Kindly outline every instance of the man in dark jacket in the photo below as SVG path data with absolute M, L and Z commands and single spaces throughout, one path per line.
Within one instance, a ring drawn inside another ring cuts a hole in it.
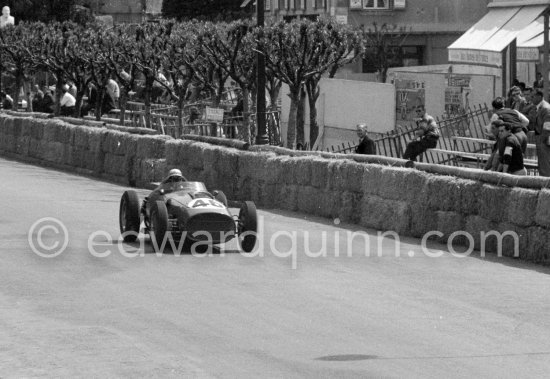
M 544 100 L 542 89 L 537 89 L 532 97 L 533 102 L 537 108 L 537 114 L 535 122 L 535 134 L 537 154 L 539 176 L 550 177 L 550 104 Z
M 376 147 L 375 143 L 367 134 L 367 124 L 357 124 L 357 134 L 359 138 L 359 143 L 356 147 L 355 152 L 357 154 L 361 154 L 376 155 Z

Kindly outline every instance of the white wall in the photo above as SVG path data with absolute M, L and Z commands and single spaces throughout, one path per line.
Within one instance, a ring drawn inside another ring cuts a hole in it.
M 327 125 L 327 131 L 324 135 L 320 148 L 324 149 L 334 145 L 350 142 L 355 143 L 357 138 L 355 132 L 355 128 L 358 123 L 367 123 L 370 132 L 386 132 L 394 129 L 396 113 L 395 90 L 392 84 L 326 78 L 320 81 L 320 95 L 317 102 L 318 122 L 320 129 Z M 288 87 L 284 85 L 281 91 L 282 98 L 281 121 L 281 132 L 284 143 L 286 143 L 286 135 L 290 105 L 290 100 L 288 96 Z M 309 113 L 306 109 L 306 123 L 305 132 L 306 142 L 309 142 Z

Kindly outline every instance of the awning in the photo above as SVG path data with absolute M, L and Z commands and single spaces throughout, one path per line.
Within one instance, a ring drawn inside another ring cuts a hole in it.
M 535 6 L 519 6 L 500 8 L 491 8 L 488 13 L 457 40 L 453 44 L 448 47 L 449 53 L 449 61 L 453 63 L 470 63 L 498 67 L 502 67 L 502 51 L 516 39 L 521 32 L 544 12 L 548 5 L 537 5 Z
M 524 29 L 517 37 L 517 61 L 539 61 L 540 59 L 539 48 L 543 47 L 544 43 L 544 17 L 539 17 Z

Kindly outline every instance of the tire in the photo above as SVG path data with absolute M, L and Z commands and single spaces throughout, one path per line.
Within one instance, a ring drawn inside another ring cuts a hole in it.
M 162 201 L 157 201 L 151 205 L 150 218 L 151 222 L 150 233 L 151 240 L 153 244 L 155 251 L 160 252 L 162 245 L 168 231 L 168 212 L 165 203 Z
M 223 191 L 215 191 L 215 200 L 219 201 L 221 203 L 226 207 L 228 206 L 227 198 Z
M 257 211 L 254 203 L 250 201 L 245 201 L 241 207 L 239 214 L 238 221 L 238 238 L 240 246 L 243 251 L 247 253 L 251 252 L 254 248 L 256 244 L 257 238 Z
M 139 198 L 136 192 L 132 190 L 125 191 L 121 199 L 119 211 L 119 223 L 120 231 L 123 237 L 123 242 L 135 242 L 139 233 L 141 220 L 140 217 L 140 205 Z

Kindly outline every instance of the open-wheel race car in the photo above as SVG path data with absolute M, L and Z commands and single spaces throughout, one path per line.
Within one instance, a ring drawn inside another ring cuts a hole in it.
M 135 190 L 126 190 L 121 199 L 119 213 L 119 222 L 121 234 L 125 242 L 133 242 L 137 239 L 142 220 L 144 224 L 144 231 L 150 235 L 154 248 L 158 250 L 165 246 L 168 237 L 183 242 L 189 245 L 198 242 L 202 244 L 220 244 L 237 237 L 241 248 L 245 252 L 251 252 L 256 244 L 257 222 L 257 214 L 254 202 L 246 201 L 242 203 L 238 216 L 232 215 L 228 207 L 227 199 L 224 193 L 220 191 L 207 191 L 206 186 L 201 182 L 187 181 L 178 169 L 173 169 L 163 181 L 155 184 L 156 188 L 141 202 Z

